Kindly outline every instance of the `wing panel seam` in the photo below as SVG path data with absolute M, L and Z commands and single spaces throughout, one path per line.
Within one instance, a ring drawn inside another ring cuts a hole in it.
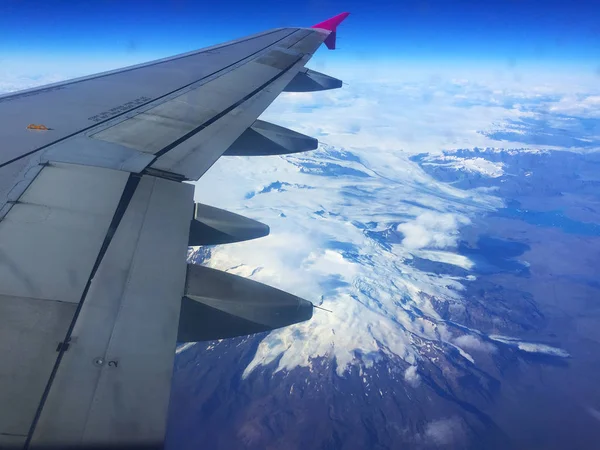
M 110 348 L 113 338 L 116 325 L 121 315 L 124 304 L 123 299 L 125 296 L 130 285 L 132 275 L 136 260 L 135 255 L 136 254 L 144 225 L 152 199 L 152 195 L 156 187 L 156 180 L 154 180 L 151 191 L 145 206 L 140 232 L 137 236 L 128 275 L 123 287 L 119 304 L 118 310 L 112 323 L 112 327 L 110 336 L 104 348 L 104 356 L 106 357 Z M 98 381 L 95 386 L 93 391 L 92 400 L 88 405 L 86 412 L 86 418 L 84 422 L 83 436 L 85 432 L 97 392 L 100 378 L 98 378 Z
M 212 124 L 236 108 L 244 103 L 278 79 L 284 75 L 306 56 L 302 53 L 295 61 L 279 73 L 232 105 L 206 121 L 197 127 L 156 153 L 156 158 L 148 165 L 150 166 L 155 163 L 158 158 L 162 156 L 175 147 L 185 141 Z
M 140 175 L 130 174 L 114 214 L 95 262 L 83 291 L 78 305 L 64 339 L 63 343 L 67 344 L 70 340 L 72 333 L 95 274 L 122 219 L 141 179 Z M 59 347 L 59 352 L 38 406 L 24 445 L 25 450 L 29 448 L 35 430 L 59 367 L 65 352 L 68 348 L 68 345 L 63 345 Z
M 292 44 L 290 44 L 287 48 L 289 49 L 294 46 L 298 44 L 301 41 L 307 37 L 311 34 L 312 34 L 312 32 L 307 30 L 305 34 L 302 36 L 296 41 Z

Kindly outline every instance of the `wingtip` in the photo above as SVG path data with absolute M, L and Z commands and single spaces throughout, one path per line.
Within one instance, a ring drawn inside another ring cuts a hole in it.
M 345 20 L 350 14 L 349 12 L 344 12 L 337 15 L 317 24 L 312 26 L 312 28 L 316 28 L 323 29 L 334 32 L 336 31 L 337 26 Z

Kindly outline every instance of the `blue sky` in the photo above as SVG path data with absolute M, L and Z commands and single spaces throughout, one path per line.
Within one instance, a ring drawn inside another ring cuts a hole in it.
M 346 10 L 352 13 L 340 33 L 339 46 L 343 51 L 332 57 L 350 62 L 369 60 L 404 63 L 421 62 L 470 62 L 474 64 L 497 62 L 510 66 L 526 63 L 578 66 L 584 65 L 596 71 L 600 65 L 600 24 L 597 20 L 599 1 L 557 1 L 507 0 L 467 1 L 463 0 L 401 1 L 312 0 L 306 1 L 194 1 L 188 0 L 154 1 L 105 0 L 93 1 L 61 1 L 2 0 L 0 4 L 0 64 L 24 59 L 44 61 L 50 59 L 65 61 L 71 59 L 133 61 L 152 59 L 217 43 L 273 27 L 298 25 L 309 26 L 330 16 Z

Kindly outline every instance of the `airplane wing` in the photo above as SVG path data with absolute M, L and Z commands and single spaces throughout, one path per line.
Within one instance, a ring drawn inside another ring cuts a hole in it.
M 336 27 L 349 14 L 345 13 L 310 28 L 275 29 L 216 46 L 144 64 L 1 96 L 0 104 L 0 447 L 39 448 L 163 446 L 176 342 L 217 339 L 265 331 L 311 318 L 312 303 L 253 281 L 203 267 L 185 264 L 188 245 L 221 244 L 264 236 L 270 231 L 264 224 L 193 201 L 194 186 L 184 181 L 198 180 L 222 155 L 260 155 L 292 153 L 316 148 L 317 140 L 256 119 L 282 91 L 313 91 L 340 87 L 342 82 L 304 67 L 321 42 L 334 49 Z

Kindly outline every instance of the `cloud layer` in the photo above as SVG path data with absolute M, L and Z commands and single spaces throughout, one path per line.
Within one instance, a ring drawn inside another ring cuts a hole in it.
M 317 311 L 312 321 L 273 332 L 262 341 L 245 375 L 262 365 L 277 363 L 277 370 L 290 370 L 299 366 L 310 367 L 316 357 L 335 359 L 340 376 L 353 364 L 370 365 L 384 354 L 407 362 L 406 383 L 416 382 L 422 346 L 431 343 L 447 345 L 457 349 L 460 356 L 470 363 L 477 363 L 478 354 L 496 352 L 496 345 L 482 338 L 478 330 L 459 336 L 439 318 L 433 301 L 460 304 L 464 281 L 473 279 L 473 262 L 456 252 L 458 232 L 474 218 L 504 205 L 490 190 L 462 190 L 429 177 L 411 157 L 418 153 L 437 153 L 446 148 L 498 145 L 498 141 L 485 136 L 480 130 L 536 115 L 534 107 L 560 101 L 564 94 L 543 86 L 526 92 L 506 88 L 500 91 L 464 80 L 411 83 L 387 82 L 377 84 L 356 82 L 342 90 L 322 93 L 284 95 L 263 115 L 265 119 L 320 138 L 324 144 L 315 152 L 284 157 L 254 158 L 222 158 L 197 185 L 197 200 L 245 214 L 271 225 L 271 235 L 261 240 L 213 248 L 206 264 L 262 281 L 324 305 L 334 313 Z M 476 172 L 483 177 L 497 178 L 503 176 L 503 165 L 480 158 L 465 158 L 448 154 L 436 159 L 458 171 Z M 413 264 L 414 258 L 453 265 L 467 271 L 464 277 L 426 271 Z M 566 351 L 539 344 L 513 343 L 518 350 L 565 356 Z M 228 186 L 216 191 L 213 186 Z

